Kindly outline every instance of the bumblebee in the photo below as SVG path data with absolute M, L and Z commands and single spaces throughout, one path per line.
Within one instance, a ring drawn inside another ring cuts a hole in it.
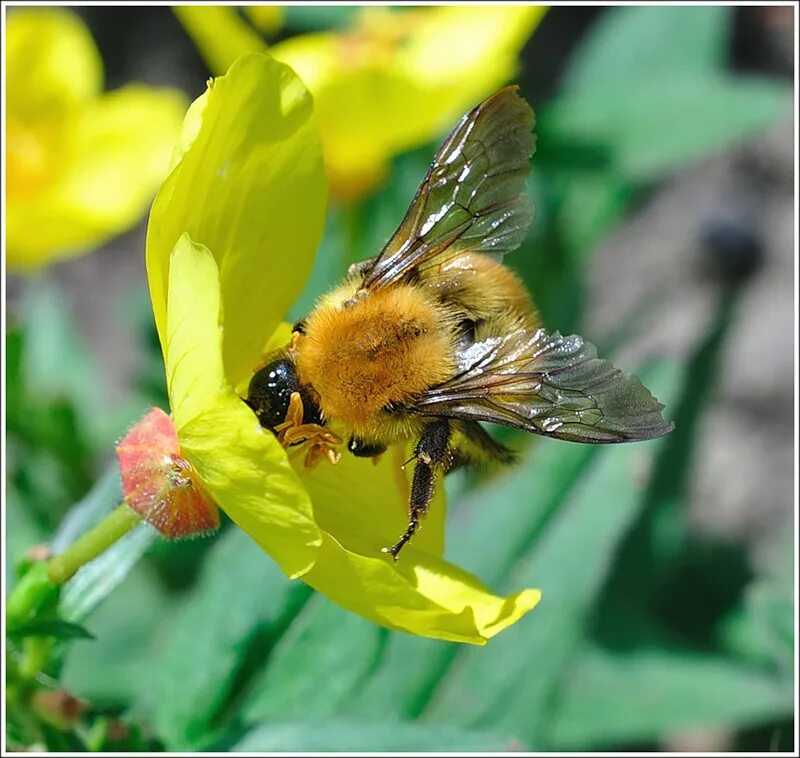
M 377 256 L 351 266 L 343 282 L 319 300 L 310 314 L 294 327 L 290 344 L 267 357 L 250 382 L 246 400 L 263 426 L 272 430 L 284 445 L 308 444 L 307 466 L 325 457 L 337 463 L 342 443 L 353 456 L 376 457 L 396 442 L 416 440 L 407 529 L 388 551 L 395 559 L 417 530 L 433 496 L 437 473 L 476 462 L 511 462 L 513 454 L 479 424 L 491 422 L 550 437 L 584 443 L 614 443 L 653 439 L 671 431 L 673 425 L 662 420 L 661 406 L 638 380 L 597 357 L 596 349 L 580 337 L 546 332 L 523 284 L 500 260 L 521 244 L 534 215 L 524 189 L 534 149 L 533 112 L 512 85 L 497 92 L 464 116 L 438 151 L 398 229 Z

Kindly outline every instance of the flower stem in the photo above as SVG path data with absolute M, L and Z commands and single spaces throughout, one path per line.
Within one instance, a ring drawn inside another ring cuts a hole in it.
M 51 559 L 48 563 L 47 573 L 51 581 L 60 584 L 68 580 L 85 564 L 97 556 L 128 532 L 141 521 L 141 517 L 124 503 L 114 510 L 102 521 L 72 544 L 63 552 Z

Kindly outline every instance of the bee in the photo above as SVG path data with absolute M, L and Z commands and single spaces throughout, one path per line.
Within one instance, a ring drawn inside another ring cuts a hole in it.
M 343 440 L 350 455 L 375 458 L 396 442 L 415 440 L 408 526 L 392 547 L 382 548 L 396 559 L 419 527 L 433 496 L 438 474 L 467 464 L 513 461 L 513 453 L 489 434 L 479 422 L 491 422 L 549 437 L 583 443 L 618 443 L 656 438 L 672 430 L 673 424 L 662 420 L 662 406 L 638 380 L 597 357 L 596 348 L 580 337 L 545 331 L 525 286 L 501 259 L 521 244 L 534 214 L 524 189 L 535 145 L 533 111 L 512 85 L 490 96 L 464 116 L 439 149 L 399 227 L 376 257 L 351 265 L 343 282 L 319 300 L 307 317 L 294 326 L 290 344 L 266 357 L 250 381 L 246 401 L 263 427 L 271 429 L 285 446 L 308 442 L 307 466 L 325 457 L 336 463 Z

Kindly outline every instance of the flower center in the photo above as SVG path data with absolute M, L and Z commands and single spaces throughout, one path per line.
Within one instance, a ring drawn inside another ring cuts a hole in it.
M 48 170 L 52 151 L 43 136 L 24 124 L 9 120 L 7 127 L 6 154 L 7 180 L 7 195 L 23 196 L 33 194 L 48 182 Z
M 373 7 L 366 9 L 361 13 L 355 26 L 341 35 L 339 45 L 339 62 L 343 70 L 350 71 L 390 64 L 401 46 L 420 23 L 419 13 L 413 11 L 393 12 L 385 8 Z

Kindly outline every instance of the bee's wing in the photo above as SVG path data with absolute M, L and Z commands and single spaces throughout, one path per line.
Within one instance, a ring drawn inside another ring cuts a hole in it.
M 465 115 L 438 151 L 401 224 L 365 275 L 363 287 L 376 289 L 396 281 L 415 268 L 424 276 L 424 268 L 438 265 L 466 250 L 501 255 L 519 246 L 532 219 L 532 207 L 525 194 L 525 182 L 534 148 L 533 113 L 529 105 L 518 95 L 516 86 L 509 86 L 491 96 Z
M 543 329 L 521 329 L 503 337 L 490 338 L 470 346 L 460 353 L 458 373 L 446 382 L 426 392 L 414 406 L 413 412 L 423 415 L 492 422 L 566 440 L 591 443 L 611 443 L 651 439 L 670 432 L 674 425 L 661 419 L 662 407 L 636 377 L 627 375 L 608 362 L 597 358 L 595 347 L 576 335 L 564 337 L 557 333 L 549 334 Z

